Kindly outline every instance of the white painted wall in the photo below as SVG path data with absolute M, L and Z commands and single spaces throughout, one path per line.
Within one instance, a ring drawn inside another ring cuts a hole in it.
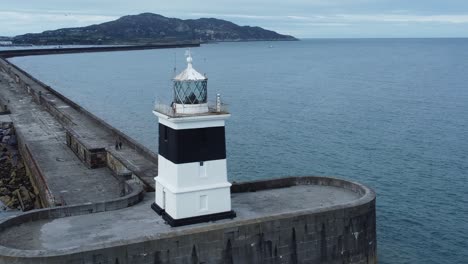
M 158 157 L 158 175 L 155 179 L 156 185 L 156 193 L 155 202 L 169 214 L 173 219 L 178 219 L 224 212 L 231 210 L 230 184 L 227 180 L 227 168 L 226 159 L 203 162 L 203 167 L 201 167 L 199 162 L 175 164 L 160 155 Z M 174 129 L 188 129 L 225 126 L 225 119 L 230 118 L 230 114 L 206 114 L 184 117 L 171 118 L 155 111 L 152 112 L 158 117 L 160 123 Z M 200 208 L 200 197 L 205 197 L 206 201 L 206 208 Z M 166 192 L 165 201 L 163 201 L 163 192 Z
M 163 178 L 157 177 L 155 179 L 156 183 L 161 184 L 164 188 L 170 191 L 175 194 L 179 194 L 182 193 L 199 191 L 213 189 L 221 188 L 226 187 L 230 187 L 232 183 L 226 182 L 228 181 L 213 184 L 209 184 L 203 185 L 199 184 L 191 186 L 185 187 L 183 187 L 171 185 L 169 183 L 165 182 Z
M 175 117 L 173 118 L 160 113 L 156 111 L 152 111 L 159 119 L 159 123 L 160 123 L 173 129 L 192 129 L 199 128 L 216 127 L 225 126 L 225 120 L 230 117 L 230 114 L 213 114 L 199 115 L 183 117 Z
M 175 219 L 174 215 L 177 215 L 177 210 L 178 206 L 177 201 L 177 196 L 173 193 L 164 188 L 164 190 L 166 194 L 166 199 L 165 210 L 169 215 Z
M 165 203 L 163 201 L 163 194 L 162 196 L 163 190 L 163 185 L 158 182 L 159 181 L 155 181 L 155 202 L 160 208 L 165 209 Z M 156 178 L 154 179 L 156 180 Z
M 185 193 L 177 195 L 177 207 L 176 214 L 170 214 L 174 219 L 178 219 L 209 214 L 211 214 L 229 211 L 231 210 L 230 188 L 228 187 L 216 189 Z M 206 194 L 207 200 L 207 210 L 200 210 L 200 197 Z
M 212 185 L 227 182 L 227 164 L 226 159 L 209 161 L 204 161 L 202 167 L 199 162 L 186 163 L 182 164 L 176 164 L 159 155 L 158 158 L 158 177 L 175 188 L 186 188 L 195 186 Z M 201 177 L 203 173 L 206 177 Z
M 196 216 L 223 212 L 231 210 L 230 189 L 231 184 L 227 180 L 227 175 L 226 160 L 205 161 L 204 166 L 206 171 L 205 175 L 200 175 L 200 162 L 181 164 L 175 164 L 161 156 L 158 157 L 159 175 L 155 177 L 156 185 L 156 193 L 155 202 L 169 214 L 172 218 L 177 219 Z M 207 204 L 207 210 L 200 210 L 200 197 L 206 194 Z M 163 192 L 166 192 L 165 204 L 163 200 Z
M 190 114 L 207 113 L 208 111 L 208 104 L 204 103 L 206 104 L 175 104 L 175 112 L 179 114 Z
M 169 189 L 164 187 L 160 182 L 156 181 L 156 196 L 155 201 L 157 205 L 165 210 L 172 218 L 177 219 L 192 217 L 229 211 L 231 210 L 231 206 L 230 187 L 228 186 L 220 188 L 200 190 L 191 192 L 179 193 L 172 193 Z M 200 208 L 200 200 L 202 196 L 206 196 L 207 203 L 206 204 L 206 209 Z M 166 194 L 165 203 L 163 201 L 163 191 Z
M 158 154 L 158 174 L 157 178 L 162 179 L 167 183 L 175 187 L 178 183 L 177 178 L 178 173 L 177 166 L 173 163 L 162 156 Z

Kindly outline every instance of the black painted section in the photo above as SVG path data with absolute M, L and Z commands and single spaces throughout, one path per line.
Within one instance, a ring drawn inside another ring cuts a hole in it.
M 155 203 L 154 202 L 151 206 L 151 207 L 158 215 L 162 215 L 162 214 L 164 211 L 165 210 L 160 207 Z
M 159 154 L 172 162 L 178 164 L 213 160 L 226 159 L 225 131 L 225 127 L 215 127 L 191 129 L 176 130 L 159 123 Z
M 198 264 L 200 263 L 199 260 L 195 245 L 193 245 L 192 248 L 191 259 L 191 263 L 194 264 Z
M 236 217 L 236 213 L 232 210 L 230 211 L 213 214 L 192 217 L 179 219 L 174 219 L 162 209 L 155 203 L 154 202 L 151 206 L 151 207 L 154 211 L 160 215 L 162 215 L 162 218 L 172 227 L 174 227 L 194 224 L 225 219 L 232 219 Z M 161 210 L 163 211 L 158 211 Z

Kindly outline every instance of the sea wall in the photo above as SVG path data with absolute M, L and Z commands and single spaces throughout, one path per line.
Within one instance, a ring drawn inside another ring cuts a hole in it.
M 48 187 L 47 181 L 43 175 L 43 173 L 40 168 L 36 163 L 31 154 L 27 145 L 23 143 L 24 141 L 23 136 L 18 132 L 18 148 L 23 158 L 28 175 L 30 175 L 30 179 L 33 186 L 37 191 L 37 195 L 39 196 L 41 204 L 45 207 L 60 206 L 63 202 L 59 200 L 55 199 L 55 198 L 51 193 Z
M 179 41 L 176 43 L 164 43 L 151 45 L 147 45 L 107 46 L 78 47 L 68 48 L 54 48 L 40 49 L 36 48 L 28 49 L 16 49 L 0 51 L 0 56 L 5 58 L 23 56 L 47 55 L 58 54 L 80 53 L 99 52 L 124 51 L 141 50 L 154 49 L 177 48 L 182 48 L 199 47 L 201 42 L 195 41 Z
M 218 223 L 198 228 L 186 229 L 179 229 L 173 232 L 111 244 L 111 243 L 91 247 L 86 245 L 78 249 L 48 250 L 22 250 L 0 247 L 0 263 L 48 263 L 52 264 L 67 263 L 95 264 L 102 263 L 136 264 L 159 263 L 316 263 L 349 263 L 354 264 L 377 263 L 376 250 L 375 193 L 363 185 L 342 180 L 322 177 L 292 177 L 283 179 L 234 184 L 233 192 L 264 190 L 268 188 L 283 188 L 289 186 L 315 184 L 332 186 L 349 189 L 361 194 L 361 198 L 345 204 L 324 208 L 318 208 L 302 211 L 269 216 L 256 219 Z M 33 212 L 18 219 L 0 223 L 0 229 L 47 216 L 47 211 Z
M 79 136 L 73 130 L 73 121 L 66 113 L 56 105 L 56 100 L 47 99 L 46 95 L 53 92 L 43 89 L 47 86 L 8 62 L 0 58 L 0 70 L 9 74 L 21 89 L 28 93 L 34 101 L 42 106 L 66 127 L 65 139 L 67 144 L 88 168 L 98 168 L 107 166 L 107 152 L 105 148 L 96 148 L 92 146 L 88 146 L 85 141 L 81 141 Z M 25 166 L 35 190 L 36 189 L 42 205 L 46 207 L 62 206 L 66 203 L 59 197 L 54 196 L 49 189 L 49 185 L 43 172 L 36 162 L 36 157 L 33 156 L 28 145 L 28 138 L 19 131 L 17 131 L 18 144 L 18 148 L 24 159 Z M 53 91 L 58 96 L 73 106 L 77 107 L 83 113 L 92 119 L 96 124 L 104 127 L 120 135 L 122 142 L 128 137 L 116 129 L 107 125 L 104 121 L 98 119 L 68 99 Z M 138 143 L 130 144 L 133 140 L 129 139 L 127 147 L 132 146 L 136 150 L 144 152 L 148 156 L 157 159 L 157 156 L 152 153 L 148 150 L 141 148 Z M 140 184 L 140 188 L 143 188 L 140 181 L 128 176 L 127 180 L 131 179 Z M 124 183 L 123 188 L 129 187 Z M 2 101 L 5 105 L 9 103 Z
M 106 153 L 107 157 L 107 165 L 112 171 L 115 175 L 117 175 L 122 176 L 126 178 L 129 177 L 131 178 L 132 172 L 115 156 L 114 156 L 112 152 L 108 152 Z
M 61 94 L 49 86 L 40 81 L 18 67 L 4 59 L 0 58 L 0 67 L 12 77 L 17 83 L 17 84 L 31 95 L 37 103 L 41 104 L 53 115 L 61 122 L 65 125 L 69 125 L 72 124 L 72 120 L 62 111 L 56 106 L 55 102 L 44 97 L 43 92 L 34 88 L 33 84 L 37 85 L 42 89 L 60 99 L 68 105 L 87 117 L 94 122 L 96 126 L 99 126 L 106 130 L 111 132 L 117 138 L 127 147 L 134 149 L 146 158 L 156 163 L 157 164 L 158 159 L 157 155 L 147 148 L 101 119 L 96 116 Z
M 53 219 L 79 215 L 95 213 L 116 210 L 128 207 L 138 203 L 143 199 L 145 193 L 142 186 L 132 180 L 125 181 L 125 189 L 122 197 L 106 201 L 91 203 L 80 204 L 76 205 L 55 207 L 35 210 L 30 211 L 8 219 L 4 220 L 0 223 L 0 231 L 2 231 L 9 227 L 28 222 L 49 219 Z M 0 257 L 0 263 L 2 263 L 1 256 Z M 4 263 L 10 263 L 9 261 Z

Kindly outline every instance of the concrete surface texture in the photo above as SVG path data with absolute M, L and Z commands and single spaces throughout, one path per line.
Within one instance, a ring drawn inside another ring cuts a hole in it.
M 1 115 L 0 113 L 0 124 L 5 123 L 11 123 L 12 121 L 9 115 Z
M 0 221 L 1 221 L 7 218 L 10 218 L 19 214 L 21 212 L 17 211 L 3 211 L 1 212 L 0 213 Z M 0 208 L 2 205 L 0 201 L 0 203 Z
M 376 263 L 375 197 L 375 193 L 366 187 L 355 183 L 324 177 L 293 177 L 280 179 L 236 184 L 232 197 L 234 210 L 239 214 L 237 218 L 174 228 L 163 223 L 162 219 L 150 209 L 154 193 L 149 193 L 143 202 L 131 207 L 115 211 L 54 219 L 47 219 L 47 213 L 43 219 L 35 222 L 35 212 L 30 212 L 30 217 L 16 217 L 13 225 L 7 221 L 0 222 L 0 263 L 120 263 L 144 264 L 149 263 L 330 263 Z
M 78 204 L 82 203 L 107 200 L 121 196 L 121 186 L 118 180 L 112 175 L 110 170 L 106 168 L 91 170 L 85 167 L 72 151 L 67 146 L 65 140 L 65 130 L 59 122 L 45 110 L 35 103 L 30 96 L 19 90 L 14 80 L 5 73 L 0 70 L 0 96 L 5 100 L 9 100 L 9 107 L 12 112 L 10 116 L 13 122 L 21 145 L 26 145 L 30 153 L 34 158 L 35 164 L 39 167 L 51 193 L 60 204 Z
M 157 175 L 157 155 L 156 155 L 105 122 L 87 111 L 54 90 L 33 77 L 5 61 L 0 59 L 0 66 L 10 69 L 10 76 L 14 76 L 18 82 L 11 83 L 24 97 L 29 95 L 23 91 L 28 90 L 33 98 L 40 98 L 35 102 L 39 101 L 66 129 L 73 130 L 74 133 L 79 136 L 81 142 L 90 148 L 97 149 L 101 148 L 110 149 L 114 148 L 116 140 L 121 140 L 123 144 L 123 148 L 118 150 L 122 163 L 131 169 L 133 173 L 145 183 L 149 190 L 154 190 L 154 182 L 153 178 Z
M 154 202 L 154 193 L 148 193 L 143 203 L 121 210 L 49 220 L 26 223 L 22 225 L 9 229 L 0 234 L 0 245 L 21 249 L 58 249 L 75 248 L 85 245 L 89 246 L 155 236 L 165 233 L 177 232 L 179 230 L 191 229 L 212 224 L 206 223 L 174 228 L 166 224 L 149 206 Z M 218 221 L 219 223 L 232 222 L 316 208 L 324 208 L 353 201 L 360 197 L 357 193 L 341 188 L 326 186 L 319 186 L 309 185 L 245 193 L 233 193 L 232 198 L 232 207 L 238 215 L 235 219 Z

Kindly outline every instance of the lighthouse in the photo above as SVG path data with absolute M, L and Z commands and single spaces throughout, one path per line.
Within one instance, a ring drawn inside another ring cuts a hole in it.
M 151 206 L 170 226 L 178 226 L 229 218 L 233 218 L 237 215 L 231 208 L 230 184 L 227 179 L 226 149 L 225 138 L 225 120 L 231 116 L 222 106 L 218 94 L 214 106 L 208 104 L 207 77 L 195 70 L 192 64 L 193 60 L 189 51 L 187 57 L 187 68 L 173 78 L 173 99 L 171 105 L 156 104 L 153 113 L 157 116 L 159 123 L 159 138 L 158 175 L 155 179 L 155 201 Z

